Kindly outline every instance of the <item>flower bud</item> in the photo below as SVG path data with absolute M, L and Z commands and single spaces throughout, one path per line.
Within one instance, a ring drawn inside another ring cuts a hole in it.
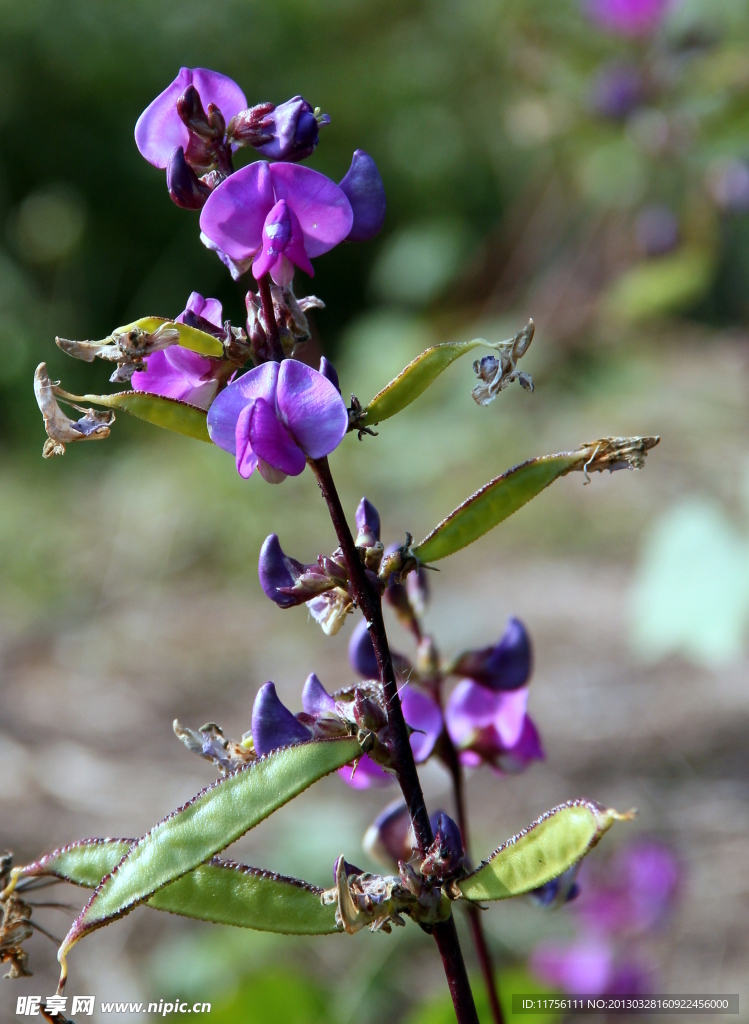
M 208 114 L 204 109 L 197 88 L 191 83 L 178 99 L 176 104 L 179 117 L 188 129 L 206 141 L 211 141 L 222 138 L 226 127 L 224 118 L 216 104 L 208 103 Z
M 260 116 L 260 106 L 238 114 L 228 128 L 233 141 L 254 146 L 267 159 L 291 162 L 299 161 L 311 155 L 319 142 L 319 127 L 330 122 L 329 115 L 322 115 L 300 96 L 295 97 L 275 107 L 269 104 L 262 104 L 266 111 Z
M 365 548 L 372 547 L 380 541 L 380 516 L 373 504 L 364 496 L 356 509 L 355 519 L 358 531 L 355 543 L 357 547 Z
M 197 210 L 202 208 L 211 192 L 207 185 L 200 181 L 195 171 L 186 160 L 184 150 L 178 146 L 173 152 L 167 165 L 167 185 L 170 197 L 177 206 L 184 209 Z
M 372 858 L 385 866 L 390 867 L 402 861 L 408 862 L 413 855 L 414 839 L 411 820 L 407 806 L 401 797 L 387 806 L 377 817 L 367 830 L 363 839 L 363 848 Z
M 227 128 L 227 135 L 231 142 L 239 146 L 248 145 L 256 146 L 271 141 L 272 135 L 269 129 L 262 126 L 262 122 L 266 116 L 273 112 L 276 106 L 268 101 L 240 111 L 231 120 Z
M 274 683 L 269 681 L 260 688 L 253 704 L 251 735 L 257 755 L 264 755 L 280 747 L 292 745 L 310 740 L 312 734 L 282 703 L 277 695 Z
M 364 695 L 361 690 L 356 689 L 354 694 L 353 711 L 354 719 L 359 727 L 376 733 L 387 724 L 387 717 L 383 709 L 372 700 Z
M 444 812 L 439 812 L 432 820 L 432 827 L 435 834 L 434 841 L 428 850 L 426 856 L 421 865 L 421 873 L 425 876 L 443 880 L 456 874 L 462 868 L 464 855 L 460 830 L 458 826 L 452 818 Z
M 302 705 L 304 712 L 314 717 L 336 711 L 336 703 L 334 698 L 328 694 L 315 673 L 311 673 L 306 680 L 302 693 Z
M 329 362 L 325 356 L 322 356 L 320 362 L 319 369 L 319 373 L 331 382 L 339 393 L 341 392 L 338 375 L 333 365 Z
M 308 599 L 309 595 L 296 597 L 289 592 L 304 573 L 305 565 L 284 554 L 277 535 L 273 533 L 267 537 L 260 550 L 258 570 L 261 585 L 267 597 L 284 609 L 303 603 Z
M 516 618 L 510 618 L 508 622 L 504 634 L 497 645 L 480 650 L 466 652 L 459 657 L 452 670 L 453 674 L 467 677 L 495 692 L 516 690 L 525 685 L 531 673 L 532 665 L 532 655 L 530 639 L 524 625 Z

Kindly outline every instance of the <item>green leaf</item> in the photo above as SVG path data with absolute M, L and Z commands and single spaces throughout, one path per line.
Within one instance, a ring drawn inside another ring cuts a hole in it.
M 208 412 L 181 401 L 153 394 L 133 391 L 128 391 L 107 395 L 85 395 L 79 400 L 115 409 L 123 410 L 136 417 L 163 428 L 206 442 L 210 443 L 206 421 Z
M 464 354 L 478 347 L 493 347 L 485 339 L 476 339 L 466 342 L 448 342 L 428 348 L 408 364 L 401 373 L 386 385 L 365 407 L 356 421 L 356 427 L 376 424 L 395 415 L 404 409 L 423 393 L 451 363 Z
M 634 812 L 623 815 L 587 800 L 572 800 L 547 812 L 525 829 L 502 845 L 473 872 L 456 883 L 456 887 L 464 898 L 473 901 L 489 901 L 503 899 L 523 894 L 541 886 L 560 875 L 587 854 L 616 820 L 627 820 L 633 816 Z
M 692 305 L 701 298 L 710 286 L 714 270 L 714 261 L 710 253 L 694 249 L 683 249 L 672 254 L 639 263 L 629 269 L 614 283 L 604 300 L 611 314 L 629 323 L 639 323 L 655 317 L 677 312 Z
M 222 778 L 164 819 L 134 845 L 109 876 L 102 881 L 70 930 L 58 952 L 62 982 L 66 976 L 66 956 L 72 946 L 87 933 L 125 914 L 166 885 L 205 862 L 322 777 L 355 760 L 362 752 L 358 741 L 352 737 L 312 741 L 279 749 Z
M 573 471 L 591 472 L 624 468 L 641 469 L 647 450 L 660 442 L 658 437 L 639 438 L 606 438 L 586 444 L 575 451 L 535 458 L 511 469 L 487 483 L 453 511 L 419 544 L 410 553 L 422 563 L 430 563 L 448 556 L 477 540 L 537 495 L 559 477 Z
M 179 345 L 202 355 L 216 358 L 224 356 L 224 350 L 220 341 L 211 335 L 196 328 L 161 317 L 146 317 L 112 331 L 113 338 L 127 333 L 134 329 L 138 329 L 148 334 L 152 334 L 165 323 L 176 329 L 179 334 Z
M 290 934 L 329 934 L 337 931 L 334 905 L 324 906 L 321 901 L 322 890 L 305 882 L 245 865 L 215 858 L 161 888 L 146 903 L 152 908 L 202 920 L 271 932 Z M 133 839 L 92 839 L 76 843 L 55 851 L 16 872 L 17 877 L 53 876 L 87 888 L 96 888 L 105 876 L 111 873 L 137 841 Z

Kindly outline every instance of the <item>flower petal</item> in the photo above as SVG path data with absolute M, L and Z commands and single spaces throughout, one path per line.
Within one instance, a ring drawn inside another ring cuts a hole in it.
M 272 269 L 280 257 L 285 257 L 309 275 L 314 277 L 314 271 L 304 248 L 304 236 L 298 219 L 285 200 L 279 200 L 267 215 L 264 223 L 262 235 L 263 246 L 262 252 L 253 263 L 253 275 L 257 280 Z
M 260 755 L 264 755 L 281 746 L 289 746 L 312 739 L 312 733 L 294 717 L 291 711 L 284 706 L 277 695 L 274 683 L 269 681 L 260 688 L 253 704 L 251 732 L 255 751 Z
M 468 746 L 477 731 L 493 724 L 498 708 L 498 695 L 466 678 L 459 683 L 449 697 L 445 710 L 445 720 L 448 732 L 454 744 L 458 747 Z
M 335 699 L 329 695 L 315 673 L 311 673 L 306 680 L 302 693 L 302 708 L 308 714 L 316 716 L 324 713 L 335 711 Z
M 303 452 L 311 458 L 319 458 L 332 452 L 344 437 L 348 428 L 348 412 L 341 396 L 333 384 L 317 371 L 294 359 L 286 359 L 281 363 L 276 394 L 276 402 L 283 421 Z
M 354 216 L 348 199 L 340 187 L 324 175 L 307 167 L 289 163 L 282 162 L 271 165 L 270 172 L 272 177 L 275 200 L 285 199 L 300 221 L 305 240 L 305 247 L 308 257 L 313 258 L 328 251 L 347 237 L 352 228 Z
M 264 161 L 257 161 L 242 168 L 228 177 L 216 187 L 207 200 L 200 216 L 200 229 L 219 249 L 233 260 L 241 261 L 251 258 L 261 249 L 263 225 L 268 214 L 275 204 L 269 165 Z
M 205 299 L 200 293 L 193 291 L 190 295 L 184 311 L 176 318 L 175 322 L 180 323 L 185 323 L 186 314 L 191 313 L 201 317 L 219 328 L 223 328 L 222 311 L 222 305 L 220 301 L 214 298 Z
M 410 742 L 416 763 L 421 763 L 429 757 L 443 729 L 443 721 L 441 711 L 433 698 L 420 691 L 407 687 L 401 694 L 401 703 L 404 717 L 407 724 L 413 728 L 422 731 L 411 733 Z
M 493 722 L 502 743 L 509 750 L 515 746 L 521 738 L 525 722 L 529 691 L 528 686 L 514 691 L 498 693 L 497 698 L 497 710 Z
M 191 82 L 193 73 L 190 69 L 183 67 L 173 82 L 151 102 L 139 117 L 135 127 L 135 142 L 142 156 L 156 167 L 165 168 L 174 150 L 179 147 L 186 148 L 189 141 L 189 131 L 180 119 L 176 106 L 177 100 Z
M 207 410 L 218 392 L 220 381 L 212 376 L 212 371 L 218 362 L 173 345 L 171 348 L 153 353 L 144 360 L 146 370 L 133 372 L 131 383 L 134 391 L 151 393 L 183 401 L 194 406 Z
M 250 402 L 241 411 L 237 421 L 235 434 L 236 468 L 240 476 L 246 479 L 251 476 L 258 464 L 258 459 L 252 448 L 250 434 L 251 415 L 254 402 Z
M 236 430 L 238 418 L 243 408 L 251 401 L 257 398 L 263 398 L 270 402 L 274 401 L 278 377 L 279 363 L 269 361 L 251 370 L 237 379 L 218 395 L 209 410 L 207 420 L 208 432 L 213 442 L 231 454 L 236 454 Z
M 259 579 L 264 593 L 281 608 L 292 607 L 300 602 L 291 595 L 280 592 L 280 588 L 292 588 L 305 569 L 304 565 L 283 552 L 278 536 L 274 533 L 267 537 L 260 550 L 258 568 Z M 303 703 L 304 711 L 308 710 Z
M 213 103 L 219 108 L 224 119 L 227 124 L 238 113 L 248 107 L 245 95 L 237 83 L 227 76 L 213 70 L 201 68 L 197 68 L 192 71 L 192 84 L 197 88 L 203 107 L 207 110 L 208 104 Z
M 353 224 L 348 236 L 349 241 L 363 241 L 373 238 L 382 228 L 386 212 L 386 201 L 384 185 L 374 160 L 364 150 L 358 149 L 354 152 L 350 169 L 339 184 L 349 200 L 353 213 Z
M 275 407 L 261 397 L 253 402 L 250 421 L 250 437 L 253 450 L 259 458 L 274 468 L 288 475 L 297 476 L 305 469 L 306 461 L 304 453 L 277 417 Z
M 363 754 L 357 763 L 355 771 L 352 778 L 352 766 L 346 766 L 339 769 L 338 773 L 347 785 L 358 790 L 374 787 L 383 787 L 389 785 L 394 781 L 394 777 L 387 773 L 366 754 Z

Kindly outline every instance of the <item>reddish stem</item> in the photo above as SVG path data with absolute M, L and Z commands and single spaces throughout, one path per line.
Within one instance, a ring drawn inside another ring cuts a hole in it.
M 280 362 L 285 358 L 276 321 L 270 285 L 270 274 L 265 274 L 258 281 L 258 289 L 260 297 L 267 338 L 271 352 L 271 358 L 275 361 Z

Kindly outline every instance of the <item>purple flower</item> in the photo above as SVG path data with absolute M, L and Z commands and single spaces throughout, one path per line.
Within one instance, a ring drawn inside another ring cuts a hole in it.
M 422 763 L 428 759 L 443 729 L 442 713 L 435 700 L 430 696 L 409 686 L 399 694 L 405 722 L 414 730 L 410 737 L 410 743 L 416 763 Z
M 657 29 L 664 17 L 672 0 L 587 0 L 587 9 L 592 20 L 602 29 L 622 36 L 635 37 L 648 35 Z
M 453 669 L 453 674 L 465 676 L 494 691 L 509 691 L 518 689 L 526 684 L 532 671 L 532 650 L 529 636 L 523 624 L 516 618 L 510 618 L 499 642 L 495 645 L 481 650 L 466 652 L 459 657 Z
M 414 840 L 408 808 L 401 797 L 388 805 L 368 828 L 363 840 L 363 847 L 374 859 L 389 867 L 396 865 L 402 860 L 406 862 L 410 860 L 413 852 Z
M 135 140 L 140 153 L 153 165 L 160 168 L 166 168 L 175 150 L 180 147 L 189 157 L 190 131 L 180 116 L 177 106 L 178 100 L 189 86 L 194 86 L 204 109 L 213 104 L 220 112 L 226 123 L 248 105 L 240 87 L 231 79 L 217 72 L 202 68 L 190 69 L 182 67 L 176 79 L 144 110 L 135 126 Z
M 208 414 L 208 431 L 215 444 L 235 455 L 237 470 L 243 478 L 248 478 L 256 468 L 268 482 L 279 482 L 289 475 L 298 475 L 303 471 L 307 458 L 318 459 L 332 452 L 344 437 L 348 428 L 348 414 L 344 402 L 332 383 L 315 370 L 296 360 L 286 359 L 281 362 L 267 362 L 249 371 L 226 388 L 213 403 Z
M 298 600 L 288 592 L 305 572 L 305 565 L 285 554 L 282 549 L 277 534 L 272 534 L 267 537 L 260 550 L 258 570 L 260 583 L 265 594 L 281 608 L 291 607 L 303 602 L 305 598 L 301 596 Z
M 435 838 L 427 853 L 425 858 L 421 865 L 421 873 L 425 876 L 440 879 L 446 879 L 460 870 L 463 864 L 464 854 L 460 829 L 454 820 L 444 812 L 440 811 L 430 819 Z
M 338 773 L 345 783 L 354 789 L 360 790 L 375 787 L 384 787 L 393 783 L 394 777 L 386 772 L 365 753 L 356 763 L 355 770 L 347 766 L 339 769 Z
M 325 689 L 315 673 L 311 673 L 306 680 L 302 693 L 302 706 L 305 713 L 314 717 L 329 713 L 335 713 L 336 707 L 335 700 Z
M 374 160 L 363 150 L 357 149 L 354 153 L 349 171 L 338 184 L 349 200 L 354 216 L 353 224 L 347 238 L 351 241 L 365 241 L 375 236 L 382 228 L 386 212 L 386 201 L 384 185 Z
M 330 123 L 329 115 L 316 116 L 313 107 L 299 95 L 275 107 L 269 104 L 240 113 L 229 127 L 229 136 L 238 141 L 247 141 L 267 159 L 282 161 L 299 161 L 311 155 L 319 142 L 319 126 Z M 252 115 L 255 109 L 263 116 Z
M 364 679 L 379 679 L 379 669 L 372 641 L 368 631 L 365 620 L 361 620 L 355 628 L 351 636 L 348 649 L 349 661 L 354 670 Z M 391 650 L 391 655 L 396 673 L 402 678 L 408 677 L 413 667 L 406 657 Z
M 623 119 L 637 107 L 643 98 L 643 85 L 640 73 L 635 67 L 619 64 L 604 66 L 596 75 L 593 81 L 590 93 L 590 103 L 595 112 L 602 116 L 616 120 Z
M 167 164 L 167 186 L 170 197 L 177 206 L 183 209 L 196 210 L 202 208 L 210 194 L 211 190 L 208 185 L 201 181 L 192 166 L 187 162 L 183 148 L 178 146 L 173 152 Z
M 531 971 L 547 983 L 569 993 L 586 993 L 597 995 L 606 993 L 614 974 L 614 954 L 610 944 L 590 937 L 586 937 L 566 946 L 554 941 L 545 942 L 538 945 L 531 956 L 529 964 Z
M 328 251 L 348 236 L 354 220 L 351 204 L 342 189 L 322 174 L 297 164 L 258 161 L 241 169 L 223 181 L 211 194 L 202 210 L 200 224 L 203 234 L 235 263 L 253 259 L 253 274 L 258 279 L 269 270 L 276 284 L 285 285 L 291 282 L 294 264 L 313 277 L 310 259 Z
M 357 528 L 356 547 L 372 547 L 379 542 L 381 525 L 378 511 L 366 497 L 362 497 L 355 513 L 355 520 Z
M 581 862 L 579 861 L 565 872 L 529 893 L 529 897 L 533 903 L 548 910 L 555 909 L 577 898 L 580 892 L 580 888 L 576 881 Z
M 461 763 L 474 768 L 484 762 L 502 772 L 516 772 L 522 770 L 532 760 L 543 759 L 544 754 L 536 727 L 526 712 L 529 691 L 527 687 L 507 692 L 493 692 L 469 679 L 465 679 L 458 684 L 449 698 L 445 711 L 445 722 L 448 733 L 458 750 Z
M 232 377 L 237 368 L 226 360 L 208 358 L 178 345 L 172 345 L 166 349 L 155 352 L 144 359 L 146 370 L 133 372 L 131 385 L 135 391 L 155 394 L 182 401 L 201 409 L 209 409 L 218 392 Z M 204 299 L 198 292 L 192 292 L 185 310 L 176 318 L 176 322 L 183 323 L 193 317 L 201 318 L 216 327 L 222 327 L 222 304 L 216 299 Z
M 258 755 L 264 755 L 279 747 L 292 745 L 310 740 L 312 736 L 311 731 L 298 720 L 282 703 L 277 695 L 274 683 L 269 681 L 260 688 L 255 699 L 252 712 L 252 726 L 251 731 L 254 748 Z

